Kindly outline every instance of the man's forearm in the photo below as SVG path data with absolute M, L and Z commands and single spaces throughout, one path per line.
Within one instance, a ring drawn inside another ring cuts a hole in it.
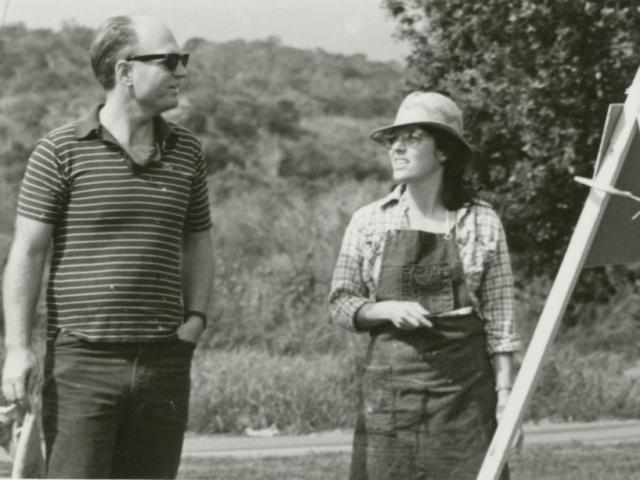
M 34 314 L 39 296 L 42 280 L 42 276 L 46 259 L 46 251 L 34 251 L 23 247 L 18 242 L 14 241 L 4 273 L 3 286 L 3 299 L 5 330 L 5 345 L 8 350 L 16 348 L 28 348 L 31 343 L 31 337 L 34 321 Z
M 209 231 L 189 234 L 185 237 L 184 243 L 183 262 L 183 291 L 185 311 L 193 310 L 206 312 L 208 304 L 214 276 L 214 264 L 212 248 L 212 243 Z

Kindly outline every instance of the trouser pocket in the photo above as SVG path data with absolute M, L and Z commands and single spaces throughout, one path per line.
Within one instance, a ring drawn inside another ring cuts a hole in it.
M 394 392 L 392 384 L 392 370 L 390 366 L 380 365 L 369 365 L 364 367 L 363 380 L 363 414 L 366 433 L 391 434 L 395 432 L 394 397 Z

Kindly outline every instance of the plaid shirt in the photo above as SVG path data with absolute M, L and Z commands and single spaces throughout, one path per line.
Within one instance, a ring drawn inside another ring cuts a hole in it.
M 517 351 L 522 347 L 515 328 L 513 279 L 505 235 L 499 218 L 490 206 L 483 202 L 476 202 L 472 205 L 463 207 L 456 212 L 455 234 L 465 276 L 465 281 L 475 311 L 484 321 L 487 334 L 488 350 L 490 354 Z M 329 308 L 334 322 L 355 332 L 354 318 L 358 309 L 364 305 L 375 301 L 377 283 L 386 233 L 394 230 L 409 229 L 408 208 L 403 186 L 399 186 L 383 199 L 359 209 L 353 216 L 347 228 L 334 271 L 329 298 Z

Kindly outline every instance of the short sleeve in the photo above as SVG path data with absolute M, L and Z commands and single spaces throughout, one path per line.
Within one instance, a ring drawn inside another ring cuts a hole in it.
M 17 213 L 22 216 L 46 223 L 57 223 L 66 201 L 66 184 L 61 173 L 59 159 L 56 153 L 55 145 L 45 137 L 39 141 L 28 161 L 26 171 L 22 182 L 18 200 L 18 206 Z
M 185 229 L 191 231 L 201 231 L 209 229 L 212 224 L 210 214 L 210 208 L 207 181 L 206 168 L 204 160 L 204 154 L 200 146 L 195 159 L 195 166 L 196 170 L 192 184 L 191 194 L 185 224 Z

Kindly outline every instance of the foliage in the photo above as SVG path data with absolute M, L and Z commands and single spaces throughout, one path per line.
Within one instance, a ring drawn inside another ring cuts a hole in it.
M 496 192 L 513 249 L 526 254 L 526 267 L 533 271 L 553 272 L 564 250 L 587 191 L 571 181 L 574 175 L 591 175 L 608 104 L 623 101 L 625 89 L 632 80 L 640 51 L 640 8 L 634 1 L 580 0 L 490 0 L 482 2 L 467 2 L 460 0 L 385 0 L 385 6 L 397 22 L 399 36 L 412 45 L 409 86 L 441 91 L 453 96 L 465 109 L 468 135 L 481 152 L 479 165 L 484 172 L 480 179 L 491 190 Z
M 3 66 L 0 76 L 0 178 L 14 186 L 22 176 L 27 158 L 35 146 L 36 140 L 49 130 L 77 117 L 93 103 L 98 101 L 101 95 L 90 71 L 87 52 L 93 33 L 90 29 L 66 23 L 58 33 L 45 29 L 29 30 L 18 24 L 0 28 L 0 54 Z M 3 203 L 2 214 L 7 215 L 13 205 Z M 3 223 L 0 228 L 6 228 Z
M 342 178 L 354 178 L 360 180 L 369 177 L 385 179 L 389 176 L 386 156 L 384 150 L 368 138 L 368 134 L 379 125 L 380 120 L 364 120 L 345 117 L 324 116 L 316 118 L 307 119 L 301 124 L 307 136 L 296 143 L 285 144 L 283 156 L 280 163 L 279 172 L 280 176 L 311 180 L 331 176 Z
M 207 147 L 207 159 L 210 171 L 218 171 L 232 165 L 251 170 L 266 152 L 274 165 L 266 171 L 270 175 L 314 177 L 336 174 L 362 177 L 369 173 L 360 161 L 360 152 L 351 146 L 354 140 L 361 141 L 365 134 L 357 123 L 389 115 L 400 92 L 401 70 L 392 64 L 367 61 L 363 55 L 343 56 L 330 54 L 317 50 L 312 52 L 284 46 L 275 38 L 250 42 L 239 40 L 220 45 L 197 39 L 186 42 L 193 58 L 190 68 L 186 98 L 181 107 L 181 120 L 199 134 Z M 305 121 L 323 117 L 354 125 L 342 134 L 341 142 L 333 135 L 327 141 L 302 125 Z M 341 144 L 341 162 L 339 166 L 332 153 Z M 303 151 L 307 160 L 302 166 L 299 156 Z M 265 138 L 270 144 L 265 147 Z

